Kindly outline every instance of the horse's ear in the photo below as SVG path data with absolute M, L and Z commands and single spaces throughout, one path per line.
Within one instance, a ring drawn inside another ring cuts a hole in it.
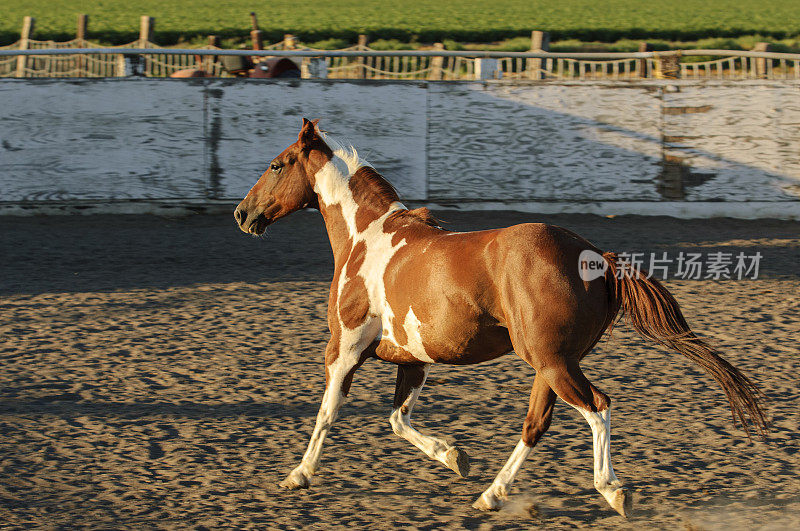
M 313 121 L 303 118 L 303 124 L 300 132 L 298 138 L 298 142 L 302 145 L 308 145 L 314 140 L 317 135 L 316 129 L 316 125 L 319 120 L 313 120 Z

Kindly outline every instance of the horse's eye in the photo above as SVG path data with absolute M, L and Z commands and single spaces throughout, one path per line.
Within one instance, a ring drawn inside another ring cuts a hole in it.
M 283 164 L 279 162 L 273 162 L 270 164 L 270 168 L 274 173 L 279 173 L 282 168 L 283 168 Z

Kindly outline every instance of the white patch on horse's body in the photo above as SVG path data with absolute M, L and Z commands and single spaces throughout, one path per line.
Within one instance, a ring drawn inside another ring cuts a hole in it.
M 428 354 L 422 342 L 420 327 L 421 323 L 414 313 L 412 308 L 409 308 L 403 326 L 407 336 L 407 343 L 403 348 L 413 356 L 419 360 L 428 363 L 434 363 L 434 361 Z
M 473 505 L 474 508 L 482 510 L 494 510 L 500 508 L 509 495 L 511 487 L 515 478 L 533 448 L 526 445 L 521 439 L 516 446 L 510 457 L 493 482 Z
M 335 155 L 328 163 L 319 170 L 315 176 L 314 192 L 316 192 L 327 206 L 339 205 L 350 236 L 357 234 L 355 218 L 358 205 L 354 199 L 349 188 L 348 174 L 349 168 L 346 162 Z
M 399 344 L 395 339 L 392 324 L 394 313 L 387 301 L 384 277 L 387 266 L 397 251 L 408 243 L 403 239 L 392 245 L 394 232 L 384 232 L 384 222 L 393 212 L 406 209 L 404 205 L 398 201 L 393 202 L 384 214 L 374 220 L 362 231 L 358 231 L 356 224 L 356 214 L 359 207 L 349 186 L 349 179 L 360 167 L 372 167 L 359 157 L 354 148 L 342 144 L 324 134 L 324 139 L 333 152 L 333 158 L 315 174 L 314 190 L 326 206 L 339 205 L 353 246 L 362 241 L 365 243 L 365 256 L 360 268 L 355 274 L 364 280 L 369 301 L 368 320 L 354 328 L 354 338 L 342 337 L 341 349 L 348 348 L 347 342 L 354 340 L 360 344 L 364 333 L 368 334 L 381 325 L 386 334 L 378 333 L 379 337 L 405 349 L 420 361 L 433 362 L 424 349 L 420 335 L 418 319 L 410 312 L 412 320 L 407 317 L 404 325 L 409 338 L 409 346 Z M 345 275 L 340 275 L 337 290 L 337 299 L 341 294 L 347 279 Z M 339 318 L 342 331 L 349 330 Z

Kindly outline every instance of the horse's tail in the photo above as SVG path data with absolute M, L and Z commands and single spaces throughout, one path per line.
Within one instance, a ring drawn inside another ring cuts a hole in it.
M 763 395 L 753 382 L 736 368 L 720 356 L 718 351 L 693 333 L 685 319 L 676 300 L 668 290 L 654 278 L 648 278 L 645 272 L 620 269 L 616 253 L 606 252 L 603 256 L 608 265 L 605 275 L 612 314 L 609 318 L 611 328 L 618 312 L 621 317 L 627 315 L 630 322 L 640 335 L 677 351 L 701 367 L 720 384 L 729 401 L 735 426 L 739 420 L 749 437 L 751 425 L 762 438 L 766 437 L 767 422 L 760 401 Z

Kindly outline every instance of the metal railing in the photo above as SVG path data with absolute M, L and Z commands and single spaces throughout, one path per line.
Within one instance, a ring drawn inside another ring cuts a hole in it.
M 13 45 L 0 49 L 0 77 L 116 77 L 134 75 L 165 77 L 183 68 L 200 68 L 215 76 L 226 76 L 218 60 L 222 56 L 245 56 L 254 58 L 289 57 L 302 63 L 303 77 L 331 78 L 452 80 L 493 79 L 623 80 L 661 78 L 716 79 L 800 79 L 800 54 L 729 50 L 684 50 L 665 52 L 615 52 L 575 53 L 426 50 L 376 50 L 360 45 L 340 50 L 323 50 L 299 47 L 291 50 L 279 49 L 280 43 L 257 50 L 226 50 L 209 46 L 199 49 L 158 48 L 148 42 L 136 41 L 125 47 L 105 48 L 74 48 L 75 41 L 48 48 L 28 45 L 28 49 L 15 49 Z M 688 57 L 708 57 L 712 59 L 699 62 L 683 61 Z

